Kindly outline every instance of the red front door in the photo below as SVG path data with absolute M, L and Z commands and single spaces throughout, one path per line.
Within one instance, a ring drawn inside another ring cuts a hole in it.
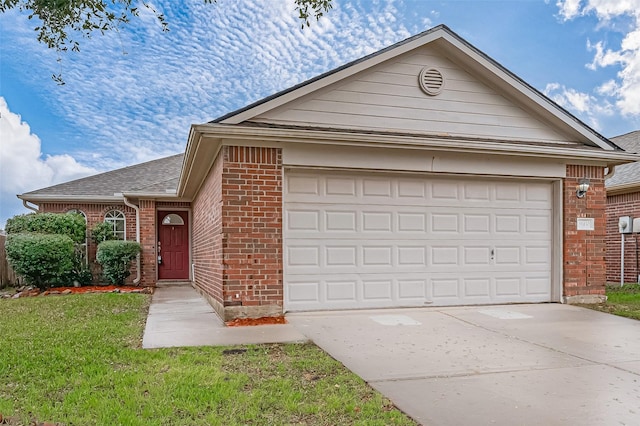
M 185 280 L 189 279 L 189 235 L 188 212 L 184 211 L 157 211 L 158 241 L 157 247 L 158 255 L 158 280 Z

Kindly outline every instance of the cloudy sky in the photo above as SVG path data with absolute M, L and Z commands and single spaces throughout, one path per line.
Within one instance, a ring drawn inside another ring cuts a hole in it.
M 0 229 L 8 217 L 26 211 L 14 195 L 91 174 L 181 152 L 185 146 L 190 124 L 209 121 L 247 104 L 442 23 L 609 138 L 640 128 L 640 0 L 494 0 L 490 1 L 370 0 L 333 0 L 334 7 L 325 18 L 303 30 L 295 14 L 293 0 L 219 0 L 211 6 L 202 0 L 171 1 L 157 0 L 152 4 L 165 15 L 171 31 L 163 33 L 153 15 L 145 13 L 118 31 L 81 40 L 81 51 L 59 55 L 36 41 L 35 22 L 27 20 L 27 14 L 13 11 L 0 15 Z M 51 79 L 51 75 L 61 73 L 66 83 L 61 87 Z

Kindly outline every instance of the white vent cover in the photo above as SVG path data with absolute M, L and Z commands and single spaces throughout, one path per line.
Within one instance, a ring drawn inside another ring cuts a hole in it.
M 444 85 L 444 78 L 441 72 L 434 68 L 425 67 L 421 71 L 418 79 L 420 88 L 427 94 L 433 96 L 437 95 L 441 92 Z

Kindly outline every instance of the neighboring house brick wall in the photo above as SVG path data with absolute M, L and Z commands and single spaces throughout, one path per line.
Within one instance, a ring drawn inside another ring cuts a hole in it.
M 241 317 L 252 317 L 281 315 L 283 307 L 282 254 L 282 167 L 281 150 L 274 148 L 244 147 L 223 147 L 210 172 L 193 203 L 195 276 L 196 286 L 206 294 L 216 309 L 225 320 Z
M 622 216 L 640 217 L 640 192 L 633 192 L 633 193 L 614 195 L 607 197 L 607 281 L 619 283 L 621 270 L 621 235 L 618 228 L 618 220 Z M 637 282 L 639 272 L 639 257 L 638 234 L 625 234 L 625 257 L 624 262 L 625 266 L 624 277 L 624 282 Z
M 566 176 L 564 180 L 564 240 L 563 244 L 564 258 L 564 295 L 569 302 L 593 301 L 604 297 L 605 293 L 606 273 L 606 195 L 604 185 L 604 168 L 595 166 L 568 165 Z M 576 188 L 580 178 L 590 178 L 590 189 L 584 198 L 576 198 Z M 594 218 L 595 226 L 595 231 L 577 230 L 577 218 Z

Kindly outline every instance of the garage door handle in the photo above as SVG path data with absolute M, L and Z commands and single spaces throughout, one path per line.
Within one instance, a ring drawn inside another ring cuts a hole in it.
M 493 260 L 494 260 L 495 256 L 495 251 L 493 248 L 491 251 L 491 255 L 490 259 Z

